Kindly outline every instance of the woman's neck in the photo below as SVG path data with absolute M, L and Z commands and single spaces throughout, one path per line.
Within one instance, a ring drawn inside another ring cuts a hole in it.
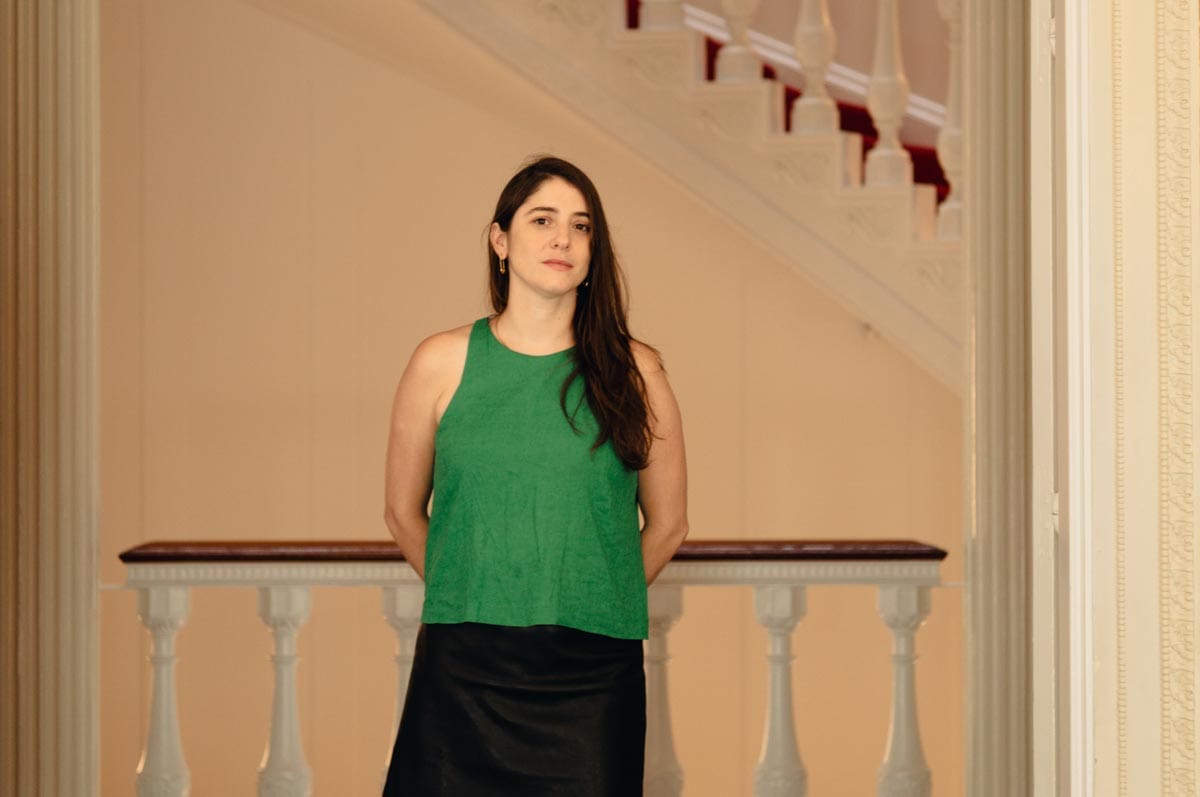
M 575 309 L 575 296 L 565 297 L 561 301 L 545 302 L 533 302 L 512 294 L 504 311 L 492 320 L 492 328 L 498 338 L 509 348 L 528 354 L 541 354 L 557 352 L 570 347 L 575 343 L 572 323 Z

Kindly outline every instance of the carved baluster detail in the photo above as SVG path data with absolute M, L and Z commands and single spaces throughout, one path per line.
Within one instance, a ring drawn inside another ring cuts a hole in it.
M 948 45 L 950 60 L 949 81 L 944 122 L 937 140 L 937 152 L 940 163 L 949 183 L 950 191 L 940 206 L 937 224 L 938 237 L 942 239 L 959 239 L 961 235 L 962 208 L 960 184 L 962 173 L 962 128 L 961 105 L 962 67 L 961 53 L 962 33 L 962 0 L 939 0 L 939 10 L 949 29 Z
M 309 588 L 298 586 L 263 587 L 259 591 L 259 616 L 274 634 L 274 651 L 272 658 L 275 678 L 272 713 L 268 744 L 258 771 L 258 794 L 262 797 L 308 797 L 311 793 L 311 773 L 303 752 L 297 701 L 296 667 L 298 657 L 296 652 L 298 631 L 309 616 L 311 596 Z
M 803 0 L 794 34 L 795 51 L 802 68 L 805 82 L 803 94 L 792 107 L 791 128 L 793 132 L 814 133 L 827 133 L 839 130 L 839 118 L 837 109 L 825 86 L 826 75 L 835 52 L 836 36 L 829 18 L 827 0 Z
M 791 685 L 791 633 L 806 611 L 806 595 L 804 587 L 772 585 L 757 587 L 755 592 L 757 620 L 767 629 L 769 641 L 769 697 L 762 752 L 755 774 L 754 797 L 803 797 L 807 792 L 807 774 L 800 755 L 795 734 Z
M 137 768 L 136 785 L 138 797 L 186 797 L 190 788 L 190 775 L 182 748 L 174 673 L 176 659 L 174 645 L 176 634 L 185 622 L 188 611 L 189 595 L 187 587 L 152 587 L 138 590 L 138 612 L 140 620 L 152 635 L 152 692 L 149 724 L 146 745 Z
M 683 28 L 684 15 L 681 0 L 642 0 L 639 12 L 639 30 L 679 30 Z
M 407 689 L 412 669 L 415 639 L 419 629 L 424 595 L 422 587 L 386 587 L 382 589 L 383 614 L 396 635 L 396 652 L 394 659 L 397 666 L 397 688 L 394 719 L 390 739 L 393 743 L 397 734 L 405 703 Z M 387 769 L 393 747 L 389 746 L 381 783 L 386 782 Z
M 930 612 L 929 588 L 914 586 L 880 586 L 877 612 L 893 633 L 893 695 L 886 756 L 878 776 L 877 797 L 929 797 L 931 790 L 931 776 L 923 755 L 916 709 L 914 669 L 915 656 L 914 647 L 915 633 Z
M 899 130 L 906 111 L 909 95 L 909 87 L 902 63 L 898 9 L 899 0 L 879 0 L 873 73 L 869 84 L 868 95 L 868 107 L 880 138 L 868 154 L 866 164 L 866 183 L 871 186 L 910 185 L 912 181 L 912 164 L 910 154 L 900 145 Z
M 648 594 L 650 630 L 646 656 L 647 690 L 647 729 L 645 759 L 644 790 L 645 797 L 677 797 L 682 793 L 683 779 L 682 770 L 674 748 L 669 702 L 667 667 L 668 655 L 667 634 L 682 614 L 682 588 L 678 586 L 657 585 L 650 587 Z
M 750 46 L 749 37 L 749 29 L 759 5 L 759 0 L 721 0 L 721 6 L 731 33 L 731 39 L 719 51 L 716 64 L 716 79 L 721 82 L 753 82 L 761 79 L 762 69 L 761 62 Z

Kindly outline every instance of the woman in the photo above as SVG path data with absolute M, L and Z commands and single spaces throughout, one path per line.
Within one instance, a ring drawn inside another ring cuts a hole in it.
M 428 338 L 414 352 L 396 391 L 387 459 L 386 521 L 402 553 L 426 582 L 425 602 L 406 702 L 384 791 L 385 795 L 630 797 L 641 793 L 645 723 L 645 698 L 641 640 L 647 637 L 646 587 L 665 566 L 687 533 L 685 460 L 679 412 L 657 353 L 628 335 L 620 272 L 598 194 L 588 176 L 568 162 L 546 156 L 518 171 L 501 193 L 489 232 L 489 285 L 495 315 Z

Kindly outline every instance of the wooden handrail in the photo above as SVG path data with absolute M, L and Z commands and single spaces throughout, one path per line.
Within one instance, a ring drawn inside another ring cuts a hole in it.
M 122 552 L 119 557 L 123 563 L 188 562 L 334 561 L 403 561 L 404 557 L 393 542 L 386 540 L 205 540 L 201 541 L 159 541 L 142 544 Z M 815 540 L 801 539 L 755 540 L 687 540 L 676 553 L 672 561 L 705 561 L 906 560 L 942 561 L 948 553 L 942 549 L 912 540 Z

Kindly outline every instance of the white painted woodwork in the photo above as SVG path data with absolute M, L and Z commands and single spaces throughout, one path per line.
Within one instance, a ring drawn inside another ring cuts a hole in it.
M 839 116 L 837 108 L 826 87 L 826 77 L 836 49 L 836 36 L 829 17 L 827 0 L 802 0 L 795 31 L 794 41 L 797 58 L 803 72 L 805 82 L 802 96 L 792 106 L 791 129 L 793 133 L 833 133 L 839 129 Z
M 424 598 L 424 590 L 416 585 L 400 587 L 392 586 L 382 588 L 383 614 L 396 636 L 396 652 L 394 658 L 397 668 L 397 686 L 393 724 L 384 758 L 384 766 L 381 778 L 381 788 L 385 781 L 393 745 L 403 713 L 414 658 L 413 649 L 420 622 Z
M 929 588 L 910 586 L 884 586 L 879 589 L 878 612 L 893 634 L 893 683 L 891 713 L 885 759 L 878 776 L 878 797 L 928 797 L 931 793 L 931 775 L 924 759 L 917 716 L 915 674 L 915 633 L 930 613 Z
M 136 785 L 138 797 L 186 797 L 190 789 L 190 775 L 183 751 L 178 714 L 176 685 L 174 676 L 176 660 L 175 639 L 187 616 L 189 591 L 187 586 L 159 586 L 138 590 L 138 617 L 151 635 L 152 692 L 147 737 L 142 756 L 137 768 Z
M 803 795 L 806 776 L 796 743 L 791 692 L 791 633 L 805 613 L 805 588 L 810 585 L 872 585 L 922 595 L 928 609 L 928 589 L 940 583 L 940 562 L 895 560 L 798 561 L 742 560 L 734 561 L 681 561 L 668 563 L 648 593 L 650 633 L 646 647 L 647 719 L 645 794 L 649 797 L 678 797 L 683 791 L 683 773 L 674 748 L 668 691 L 668 633 L 683 613 L 682 589 L 686 586 L 756 586 L 756 617 L 769 633 L 769 698 L 762 759 L 756 771 L 755 796 Z M 383 614 L 397 635 L 397 678 L 396 719 L 402 713 L 423 596 L 423 582 L 405 562 L 329 561 L 187 562 L 147 562 L 126 564 L 126 586 L 147 595 L 175 595 L 171 603 L 160 598 L 154 615 L 178 619 L 163 627 L 162 634 L 174 633 L 186 613 L 188 587 L 258 587 L 260 616 L 275 634 L 275 685 L 270 738 L 260 771 L 259 794 L 282 797 L 308 796 L 311 777 L 300 742 L 295 679 L 297 633 L 309 615 L 309 586 L 374 586 L 382 589 Z M 173 709 L 153 725 L 152 735 L 160 732 L 175 745 L 148 744 L 146 761 L 161 761 L 165 751 L 180 749 Z M 155 705 L 173 706 L 174 687 L 167 664 L 174 656 L 155 662 L 156 697 L 161 689 L 172 699 Z M 187 782 L 173 790 L 145 794 L 183 797 Z M 163 650 L 169 650 L 170 635 L 164 637 Z
M 639 11 L 639 30 L 679 30 L 683 28 L 684 13 L 682 0 L 642 0 Z
M 311 793 L 311 772 L 305 759 L 301 740 L 296 681 L 298 631 L 309 616 L 311 597 L 307 586 L 272 586 L 259 589 L 259 616 L 274 634 L 274 651 L 271 658 L 274 668 L 274 689 L 269 740 L 258 771 L 258 796 L 263 797 L 308 797 Z
M 876 21 L 876 43 L 873 68 L 868 94 L 868 107 L 879 136 L 877 143 L 868 153 L 866 165 L 866 181 L 868 186 L 904 186 L 912 183 L 912 162 L 908 152 L 900 145 L 899 130 L 908 101 L 909 89 L 903 66 L 900 39 L 899 14 L 899 0 L 879 0 Z
M 677 797 L 682 794 L 683 772 L 675 751 L 669 705 L 667 665 L 669 658 L 667 639 L 669 631 L 682 614 L 682 587 L 655 584 L 648 590 L 648 604 L 650 628 L 645 654 L 647 717 L 644 781 L 644 794 L 648 797 Z
M 1113 179 L 1130 166 L 1125 152 L 1114 152 L 1112 138 L 1126 146 L 1120 118 L 1137 107 L 1125 97 L 1112 97 L 1124 87 L 1092 39 L 1111 22 L 1108 11 L 1063 5 L 1057 23 L 1061 28 L 1060 127 L 1055 133 L 1058 223 L 1054 269 L 1059 341 L 1055 388 L 1060 420 L 1056 466 L 1061 554 L 1057 559 L 1064 596 L 1057 615 L 1067 641 L 1062 660 L 1063 731 L 1059 750 L 1066 750 L 1065 793 L 1078 797 L 1101 793 L 1096 780 L 1129 781 L 1128 745 L 1097 746 L 1112 723 L 1129 726 L 1129 688 L 1112 670 L 1122 666 L 1116 638 L 1118 624 L 1138 623 L 1112 577 L 1136 558 L 1108 558 L 1118 544 L 1116 511 L 1125 512 L 1125 484 L 1109 493 L 1117 477 L 1111 467 L 1128 468 L 1125 443 L 1113 435 L 1125 402 L 1125 353 L 1115 346 L 1116 301 L 1136 294 L 1125 285 L 1110 291 L 1125 278 L 1125 251 L 1136 251 L 1136 238 L 1126 234 L 1122 197 L 1113 198 Z M 1155 279 L 1157 345 L 1142 350 L 1159 360 L 1158 368 L 1144 371 L 1148 385 L 1158 381 L 1157 403 L 1162 407 L 1154 425 L 1159 436 L 1158 539 L 1139 534 L 1144 546 L 1160 550 L 1156 575 L 1179 584 L 1175 595 L 1160 593 L 1154 638 L 1162 650 L 1155 667 L 1168 684 L 1158 694 L 1171 694 L 1158 716 L 1161 781 L 1124 789 L 1125 793 L 1200 794 L 1195 776 L 1196 708 L 1195 663 L 1194 555 L 1171 541 L 1182 528 L 1189 549 L 1194 545 L 1194 346 L 1192 299 L 1195 283 L 1192 229 L 1195 224 L 1196 135 L 1183 144 L 1173 129 L 1194 124 L 1195 110 L 1163 114 L 1162 107 L 1178 108 L 1195 96 L 1195 4 L 1177 4 L 1174 19 L 1160 2 L 1155 18 L 1157 36 L 1180 37 L 1175 45 L 1160 49 L 1154 87 L 1138 87 L 1158 95 L 1156 157 L 1157 187 L 1172 198 L 1155 197 L 1156 227 L 1156 253 L 1139 257 L 1134 273 L 1147 282 Z M 1185 614 L 1183 627 L 1172 634 L 1172 617 Z M 1186 694 L 1170 683 L 1188 683 Z M 1117 175 L 1104 174 L 1110 164 Z
M 1030 546 L 1030 707 L 1031 779 L 1029 797 L 1060 797 L 1065 794 L 1058 766 L 1065 724 L 1059 722 L 1059 683 L 1070 671 L 1060 662 L 1060 647 L 1057 641 L 1063 586 L 1059 581 L 1058 530 L 1055 467 L 1058 444 L 1056 430 L 1056 368 L 1062 368 L 1060 352 L 1055 352 L 1056 305 L 1063 301 L 1062 291 L 1055 288 L 1056 220 L 1053 191 L 1056 180 L 1031 181 L 1028 207 L 1030 250 L 1029 320 L 1030 498 L 1028 523 Z M 1055 117 L 1054 66 L 1049 26 L 1054 0 L 1031 0 L 1029 22 L 1031 37 L 1029 76 L 1029 168 L 1031 174 L 1052 175 L 1055 168 Z
M 721 0 L 721 7 L 731 33 L 731 40 L 721 48 L 716 58 L 716 78 L 718 82 L 741 83 L 755 82 L 761 79 L 763 65 L 751 46 L 749 39 L 750 26 L 759 6 L 759 0 Z
M 806 595 L 803 587 L 782 585 L 758 586 L 755 591 L 756 620 L 766 628 L 768 636 L 769 694 L 762 751 L 755 773 L 754 797 L 804 797 L 807 793 L 807 774 L 801 758 L 795 733 L 791 680 L 791 634 L 806 612 Z
M 217 587 L 318 586 L 422 586 L 420 578 L 405 562 L 333 561 L 199 562 L 140 562 L 125 564 L 126 588 L 139 589 L 160 586 Z M 673 585 L 682 586 L 837 585 L 904 585 L 935 586 L 940 583 L 940 562 L 928 560 L 741 560 L 737 561 L 671 561 L 654 582 L 654 588 Z
M 702 77 L 703 43 L 692 24 L 698 10 L 685 5 L 686 30 L 624 30 L 624 3 L 606 0 L 610 25 L 589 24 L 566 0 L 516 4 L 502 0 L 465 0 L 456 4 L 422 0 L 426 8 L 618 139 L 638 142 L 639 151 L 815 284 L 822 287 L 955 391 L 963 388 L 967 282 L 960 241 L 936 239 L 936 194 L 928 185 L 862 186 L 861 137 L 839 131 L 783 135 L 778 82 L 759 80 L 760 61 L 754 53 L 753 81 L 708 83 Z M 732 18 L 728 24 L 730 42 L 721 53 L 736 52 Z M 748 33 L 745 39 L 761 49 L 761 40 Z M 905 152 L 901 151 L 907 174 L 912 171 Z M 542 7 L 557 9 L 553 14 L 536 12 Z M 786 56 L 794 61 L 792 46 L 786 45 Z
M 961 237 L 962 225 L 962 154 L 963 140 L 961 104 L 962 100 L 962 0 L 938 0 L 939 11 L 948 28 L 949 77 L 945 110 L 945 119 L 937 139 L 937 152 L 939 161 L 951 190 L 939 207 L 937 223 L 937 238 L 944 240 L 956 240 Z

